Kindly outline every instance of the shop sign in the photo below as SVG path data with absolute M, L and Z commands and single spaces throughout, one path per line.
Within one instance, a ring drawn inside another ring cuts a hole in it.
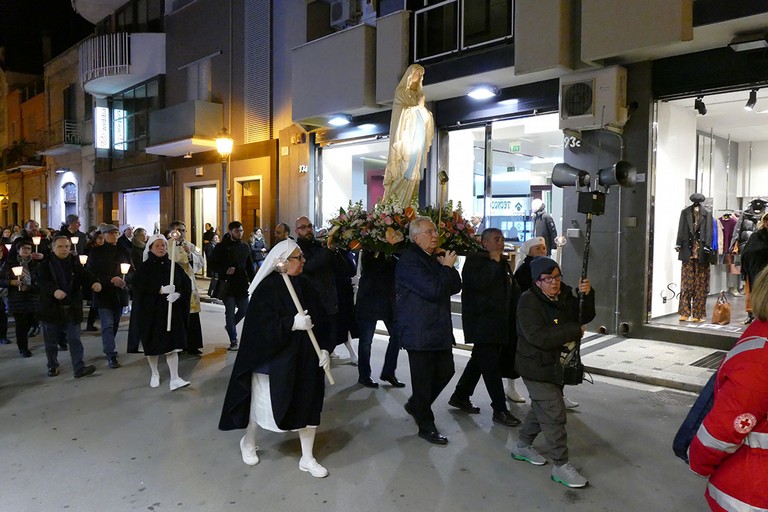
M 494 217 L 499 216 L 518 216 L 525 215 L 530 208 L 528 197 L 514 197 L 510 198 L 490 198 L 490 215 Z
M 94 129 L 95 147 L 98 149 L 109 149 L 109 109 L 106 107 L 95 107 L 94 112 Z

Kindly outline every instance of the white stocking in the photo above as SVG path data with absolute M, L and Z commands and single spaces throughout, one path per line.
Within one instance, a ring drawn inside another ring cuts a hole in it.
M 167 364 L 169 368 L 171 380 L 172 381 L 179 379 L 178 370 L 178 355 L 176 351 L 170 352 L 165 354 Z
M 302 459 L 306 461 L 310 461 L 314 458 L 313 455 L 313 448 L 315 437 L 316 432 L 316 428 L 303 428 L 299 430 L 299 436 L 301 444 L 302 454 Z
M 159 376 L 158 366 L 158 362 L 159 356 L 153 355 L 155 356 L 151 355 L 150 356 L 146 356 L 148 362 L 151 369 L 151 372 L 152 376 Z
M 348 351 L 350 356 L 350 360 L 354 363 L 358 362 L 358 357 L 355 351 L 351 342 L 351 335 L 348 334 L 348 339 L 349 340 L 345 341 L 345 345 Z
M 248 448 L 252 448 L 256 447 L 256 437 L 257 425 L 255 421 L 249 420 L 245 433 L 244 438 L 243 445 Z

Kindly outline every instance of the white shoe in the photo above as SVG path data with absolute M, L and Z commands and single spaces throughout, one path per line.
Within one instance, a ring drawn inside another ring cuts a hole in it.
M 245 446 L 245 436 L 242 437 L 239 444 L 241 452 L 242 459 L 245 464 L 251 466 L 257 465 L 260 461 L 257 452 L 258 446 L 249 447 Z
M 510 401 L 518 403 L 525 403 L 526 399 L 518 393 L 515 387 L 514 383 L 506 387 L 505 392 L 506 396 Z
M 326 468 L 321 465 L 313 458 L 307 463 L 304 462 L 304 458 L 301 458 L 299 462 L 299 468 L 301 471 L 308 472 L 314 477 L 319 478 L 323 478 L 327 476 L 328 472 Z
M 159 374 L 152 374 L 151 377 L 150 382 L 150 386 L 151 388 L 155 388 L 159 387 L 160 383 L 160 378 Z
M 190 382 L 184 380 L 180 378 L 176 379 L 175 379 L 170 382 L 170 390 L 173 391 L 177 389 L 185 387 L 190 385 Z
M 568 409 L 573 409 L 578 407 L 579 403 L 572 400 L 571 400 L 565 396 L 563 396 L 565 407 Z

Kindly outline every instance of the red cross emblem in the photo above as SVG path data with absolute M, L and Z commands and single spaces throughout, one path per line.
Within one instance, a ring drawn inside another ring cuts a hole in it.
M 745 434 L 752 431 L 756 424 L 756 417 L 749 413 L 743 413 L 735 418 L 734 423 L 734 427 L 735 431 L 741 434 Z

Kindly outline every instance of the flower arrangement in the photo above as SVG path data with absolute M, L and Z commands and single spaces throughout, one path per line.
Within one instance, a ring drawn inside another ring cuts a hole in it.
M 411 221 L 420 215 L 429 216 L 438 228 L 440 240 L 440 247 L 462 253 L 478 251 L 482 247 L 474 240 L 474 228 L 463 218 L 461 206 L 454 210 L 452 201 L 445 204 L 441 212 L 438 208 L 430 206 L 417 210 L 412 207 L 403 208 L 396 205 L 378 203 L 371 212 L 364 209 L 361 201 L 354 203 L 350 202 L 347 209 L 340 208 L 338 216 L 330 221 L 331 225 L 326 241 L 329 248 L 357 250 L 362 248 L 376 252 L 388 254 L 401 250 L 408 242 L 408 227 Z

